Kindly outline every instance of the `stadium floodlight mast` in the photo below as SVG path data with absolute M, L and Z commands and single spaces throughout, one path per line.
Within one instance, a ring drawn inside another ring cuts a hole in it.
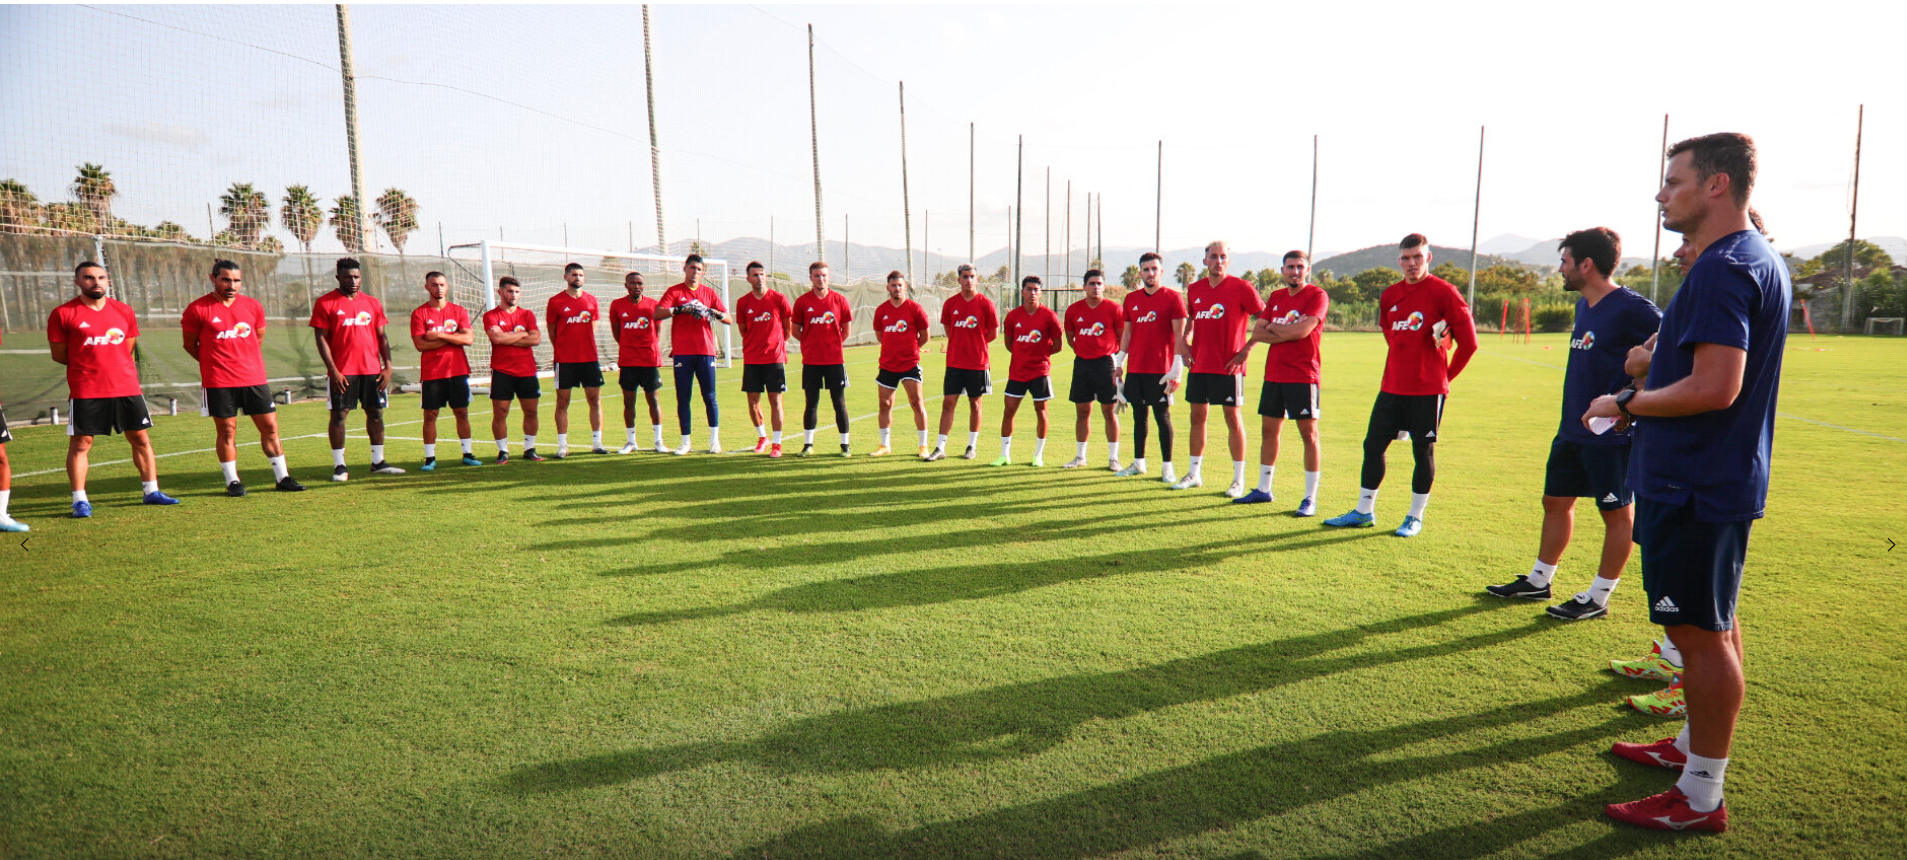
M 1478 240 L 1480 221 L 1480 206 L 1484 148 L 1484 134 L 1486 130 L 1484 126 L 1480 126 L 1479 135 L 1479 149 L 1476 188 L 1473 215 L 1473 230 L 1472 255 L 1469 278 L 1467 302 L 1474 309 L 1475 297 L 1476 272 L 1478 260 Z

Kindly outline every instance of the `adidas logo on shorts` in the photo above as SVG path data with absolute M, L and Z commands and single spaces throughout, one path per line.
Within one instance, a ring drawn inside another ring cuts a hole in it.
M 1618 502 L 1617 497 L 1612 493 L 1608 493 L 1600 500 L 1604 503 L 1609 504 L 1613 504 Z
M 1658 612 L 1667 613 L 1675 613 L 1680 611 L 1676 605 L 1669 597 L 1665 595 L 1654 605 L 1654 610 Z

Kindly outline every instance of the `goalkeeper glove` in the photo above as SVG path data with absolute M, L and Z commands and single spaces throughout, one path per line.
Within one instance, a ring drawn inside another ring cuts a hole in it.
M 1114 404 L 1115 402 L 1115 413 L 1123 413 L 1129 404 L 1123 393 L 1123 380 L 1116 381 Z
M 1112 365 L 1115 370 L 1123 370 L 1127 356 L 1125 352 L 1115 352 L 1112 356 Z
M 1163 380 L 1169 383 L 1174 383 L 1179 381 L 1183 370 L 1183 357 L 1175 354 L 1169 370 Z

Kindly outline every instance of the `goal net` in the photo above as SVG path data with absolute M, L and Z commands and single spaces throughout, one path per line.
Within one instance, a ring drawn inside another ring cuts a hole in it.
M 1888 318 L 1878 317 L 1870 317 L 1865 322 L 1866 334 L 1871 336 L 1877 334 L 1882 335 L 1901 336 L 1903 332 L 1903 318 L 1897 317 Z
M 547 336 L 534 350 L 541 376 L 554 376 L 554 362 L 545 309 L 550 298 L 565 288 L 564 271 L 570 262 L 584 266 L 584 290 L 597 298 L 603 317 L 594 325 L 599 359 L 605 367 L 614 368 L 618 349 L 607 315 L 611 301 L 627 296 L 623 281 L 629 271 L 643 274 L 645 296 L 658 299 L 667 288 L 679 282 L 685 257 L 586 249 L 486 242 L 450 246 L 447 251 L 450 300 L 470 310 L 473 326 L 480 327 L 479 315 L 497 305 L 495 286 L 505 276 L 517 278 L 522 290 L 518 305 L 533 311 Z M 721 296 L 726 307 L 733 307 L 729 262 L 705 258 L 704 282 Z M 467 352 L 472 370 L 472 384 L 488 384 L 491 348 L 487 338 L 479 335 Z M 717 365 L 728 368 L 735 349 L 733 327 L 716 324 L 715 328 L 721 345 Z M 661 355 L 668 356 L 671 349 L 670 326 L 659 327 Z

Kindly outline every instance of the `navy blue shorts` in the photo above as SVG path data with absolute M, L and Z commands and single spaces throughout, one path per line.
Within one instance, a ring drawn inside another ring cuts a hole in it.
M 1554 439 L 1547 464 L 1544 491 L 1545 496 L 1576 498 L 1594 498 L 1599 510 L 1608 511 L 1619 510 L 1633 503 L 1634 498 L 1628 477 L 1630 445 L 1585 445 L 1565 440 L 1559 436 Z
M 1733 629 L 1747 545 L 1753 520 L 1711 523 L 1696 518 L 1694 503 L 1678 505 L 1638 498 L 1633 539 L 1640 546 L 1644 589 L 1650 604 L 1650 622 L 1664 626 L 1690 625 L 1719 633 Z

